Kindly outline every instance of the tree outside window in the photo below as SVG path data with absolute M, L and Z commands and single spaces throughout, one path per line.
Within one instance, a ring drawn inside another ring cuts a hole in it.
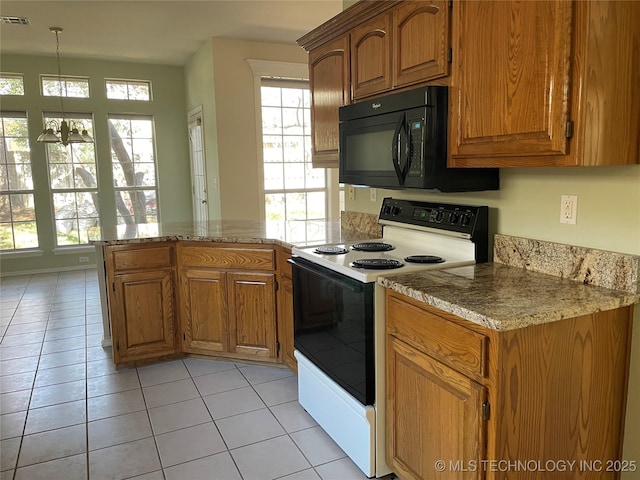
M 153 118 L 149 116 L 135 115 L 111 115 L 109 119 L 112 163 L 115 193 L 116 212 L 119 236 L 129 238 L 139 234 L 158 234 L 158 218 L 156 164 Z
M 0 112 L 0 132 L 2 143 L 0 150 L 0 250 L 14 250 L 35 248 L 39 246 L 34 202 L 33 187 L 27 118 L 26 112 Z
M 328 216 L 328 183 L 325 169 L 313 168 L 311 161 L 311 153 L 310 96 L 307 82 L 262 79 L 261 98 L 265 206 L 265 217 L 268 221 L 268 227 L 277 230 L 269 233 L 279 236 L 287 236 L 289 241 L 299 241 L 322 240 L 326 236 L 324 226 Z
M 53 203 L 55 226 L 56 246 L 80 245 L 88 244 L 90 239 L 95 237 L 100 226 L 100 215 L 95 148 L 94 143 L 76 143 L 65 146 L 61 143 L 47 144 L 47 156 L 49 171 L 49 179 Z M 93 122 L 90 114 L 65 114 L 66 122 L 81 122 L 83 127 L 87 129 L 89 135 L 93 136 Z M 59 125 L 63 118 L 58 114 L 50 113 L 45 116 L 45 125 L 54 119 Z

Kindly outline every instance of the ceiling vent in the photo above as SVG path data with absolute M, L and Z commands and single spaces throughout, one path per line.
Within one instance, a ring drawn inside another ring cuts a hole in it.
M 4 16 L 0 17 L 2 25 L 3 24 L 25 25 L 30 25 L 30 20 L 26 17 Z

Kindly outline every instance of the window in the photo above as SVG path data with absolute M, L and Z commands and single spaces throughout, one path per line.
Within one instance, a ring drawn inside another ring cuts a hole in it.
M 106 95 L 108 99 L 132 100 L 143 101 L 150 101 L 151 97 L 151 86 L 150 82 L 146 81 L 116 80 L 107 79 L 105 82 L 106 86 Z
M 0 131 L 2 138 L 2 146 L 0 150 L 0 250 L 13 250 L 33 248 L 38 248 L 38 235 L 35 212 L 27 119 L 26 112 L 0 112 Z
M 117 115 L 110 115 L 109 121 L 111 152 L 115 193 L 117 223 L 120 236 L 129 237 L 135 233 L 158 234 L 157 222 L 158 217 L 154 130 L 153 120 L 151 116 Z
M 310 93 L 307 82 L 263 79 L 261 89 L 262 125 L 265 203 L 265 217 L 270 228 L 277 228 L 279 232 L 270 232 L 281 235 L 290 232 L 290 241 L 324 240 L 325 230 L 321 227 L 328 218 L 328 183 L 325 169 L 312 168 L 311 157 Z M 292 225 L 297 225 L 298 229 L 292 229 Z
M 0 95 L 24 95 L 24 83 L 22 75 L 12 74 L 0 74 Z
M 88 244 L 90 238 L 94 238 L 95 231 L 100 225 L 95 147 L 93 143 L 76 143 L 65 146 L 60 143 L 46 143 L 50 185 L 53 203 L 55 226 L 55 242 L 57 246 L 62 246 Z M 70 127 L 75 124 L 79 126 L 81 131 L 85 127 L 89 134 L 93 137 L 93 122 L 90 114 L 65 114 L 65 118 Z M 62 120 L 59 113 L 47 113 L 44 118 L 45 124 L 53 120 L 59 124 Z
M 89 86 L 89 78 L 78 77 L 62 76 L 63 77 L 42 75 L 41 78 L 42 92 L 43 96 L 60 96 L 65 97 L 88 98 L 90 97 Z

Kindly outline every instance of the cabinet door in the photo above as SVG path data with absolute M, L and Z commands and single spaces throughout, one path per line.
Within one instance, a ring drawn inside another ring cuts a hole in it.
M 392 84 L 391 71 L 391 13 L 384 13 L 357 27 L 352 30 L 350 43 L 351 47 L 351 79 L 353 90 L 353 98 L 358 99 L 370 95 L 390 90 Z
M 278 334 L 281 350 L 282 360 L 292 371 L 297 372 L 297 362 L 294 356 L 294 336 L 293 299 L 293 293 L 292 280 L 287 277 L 282 277 L 280 281 L 280 287 L 278 291 L 279 298 L 278 323 Z
M 482 386 L 392 336 L 387 336 L 387 407 L 386 414 L 387 448 L 387 464 L 403 479 L 430 479 L 443 477 L 449 479 L 481 479 L 481 457 L 484 445 L 484 427 L 481 412 L 485 394 Z M 464 472 L 450 467 L 449 460 L 468 467 L 475 461 L 478 468 L 477 472 Z M 444 460 L 446 464 L 445 474 L 435 469 L 437 460 Z
M 260 360 L 277 360 L 277 343 L 275 293 L 275 275 L 270 273 L 228 272 L 229 304 L 230 351 L 247 356 L 253 356 Z
M 113 287 L 114 299 L 111 303 L 114 340 L 114 359 L 115 363 L 161 356 L 175 353 L 174 318 L 174 305 L 172 281 L 173 271 L 164 270 L 115 275 Z
M 317 168 L 338 167 L 338 151 L 339 143 L 338 122 L 338 107 L 349 103 L 350 97 L 349 68 L 349 50 L 348 35 L 332 41 L 313 50 L 309 54 L 309 67 L 311 98 L 312 144 L 312 165 Z
M 570 60 L 573 22 L 572 17 L 573 3 L 564 1 L 467 1 L 453 2 L 453 54 L 450 123 L 450 166 L 515 166 L 528 163 L 526 156 L 539 156 L 538 165 L 553 165 L 568 152 L 567 128 L 570 88 Z M 512 157 L 502 161 L 499 157 Z
M 450 45 L 449 37 L 450 11 L 447 0 L 419 1 L 402 2 L 393 12 L 393 86 L 398 87 L 412 84 L 449 75 L 448 53 Z
M 183 348 L 184 352 L 198 353 L 227 352 L 229 348 L 227 295 L 226 274 L 217 271 L 205 270 L 187 269 L 182 271 L 180 288 L 181 308 L 181 317 L 183 336 Z

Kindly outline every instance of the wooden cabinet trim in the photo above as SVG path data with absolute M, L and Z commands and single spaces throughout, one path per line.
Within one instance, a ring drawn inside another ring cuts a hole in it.
M 179 266 L 184 267 L 221 268 L 252 270 L 275 270 L 275 252 L 273 248 L 260 248 L 232 247 L 201 245 L 191 245 L 179 245 Z
M 107 260 L 111 265 L 113 272 L 122 272 L 132 270 L 149 269 L 153 269 L 169 267 L 173 264 L 173 243 L 168 244 L 162 243 L 149 245 L 138 245 L 134 247 L 130 245 L 111 246 L 107 247 Z
M 329 41 L 346 34 L 355 26 L 367 21 L 381 13 L 393 8 L 396 4 L 401 3 L 406 0 L 361 0 L 346 9 L 298 39 L 297 44 L 309 52 Z
M 456 324 L 450 321 L 408 303 L 397 297 L 388 295 L 386 305 L 387 333 L 397 337 L 454 369 L 474 378 L 482 378 L 486 376 L 487 350 L 488 340 L 486 336 Z

